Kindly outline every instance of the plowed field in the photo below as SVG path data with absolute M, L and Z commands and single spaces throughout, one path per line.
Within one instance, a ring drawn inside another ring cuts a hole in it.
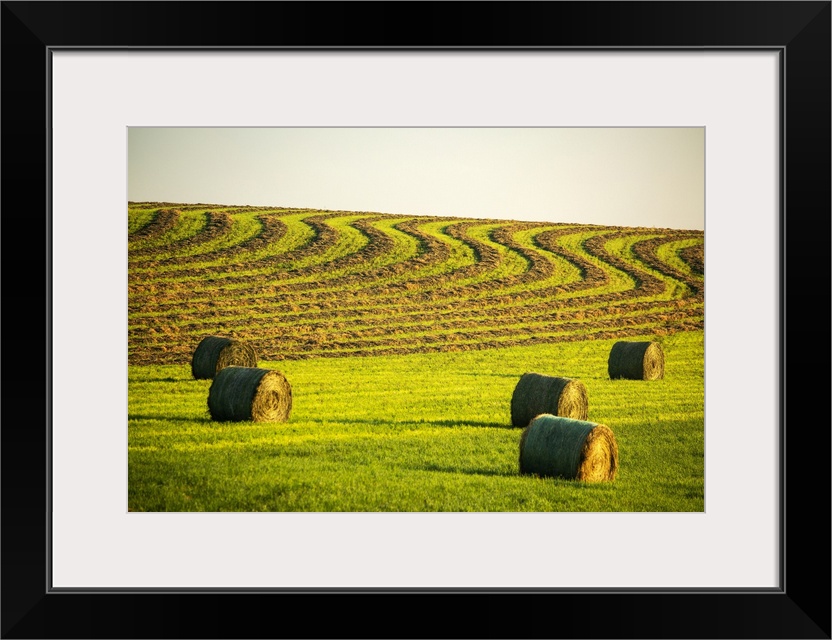
M 235 336 L 253 343 L 262 357 L 269 361 L 477 349 L 646 335 L 660 336 L 704 328 L 704 235 L 702 231 L 395 215 L 372 213 L 243 207 L 187 206 L 164 203 L 130 203 L 128 348 L 130 364 L 185 363 L 203 335 Z
M 279 208 L 133 203 L 129 205 L 128 339 L 128 508 L 132 511 L 480 512 L 549 511 L 704 511 L 704 235 L 700 231 Z M 574 480 L 520 475 L 518 461 L 520 434 L 510 417 L 511 397 L 521 375 L 529 371 L 581 380 L 589 397 L 588 420 L 609 427 L 621 452 L 616 481 L 592 486 Z M 281 371 L 292 386 L 292 413 L 286 422 L 224 422 L 212 419 L 207 406 L 212 380 L 193 378 L 190 365 L 194 349 L 208 334 L 240 338 L 256 349 L 259 367 Z M 608 379 L 608 355 L 615 341 L 629 337 L 660 342 L 666 354 L 666 376 L 654 381 Z

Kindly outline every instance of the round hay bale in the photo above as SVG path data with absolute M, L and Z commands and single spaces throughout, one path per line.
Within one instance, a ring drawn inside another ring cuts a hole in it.
M 192 374 L 195 379 L 212 379 L 223 368 L 228 366 L 257 367 L 257 352 L 248 344 L 238 340 L 214 336 L 204 337 L 195 350 L 192 359 Z
M 617 442 L 611 429 L 605 425 L 546 414 L 538 416 L 521 433 L 519 462 L 520 473 L 545 477 L 556 477 L 591 482 L 605 482 L 614 480 L 618 469 L 619 457 Z
M 665 361 L 663 349 L 659 343 L 647 341 L 619 341 L 614 344 L 610 352 L 608 362 L 608 373 L 610 379 L 655 380 L 664 378 L 664 367 Z
M 521 377 L 514 390 L 511 401 L 511 415 L 512 425 L 516 427 L 524 427 L 539 414 L 549 414 L 583 420 L 588 418 L 588 395 L 585 385 L 580 381 L 568 378 L 547 376 L 537 373 L 525 373 Z
M 292 406 L 292 394 L 291 385 L 281 372 L 259 368 L 229 366 L 224 368 L 216 374 L 209 389 L 208 406 L 211 418 L 218 421 L 284 422 L 288 420 Z

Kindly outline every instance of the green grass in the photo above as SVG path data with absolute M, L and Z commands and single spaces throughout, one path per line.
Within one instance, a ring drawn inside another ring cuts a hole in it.
M 698 237 L 672 242 L 667 242 L 660 247 L 657 252 L 657 256 L 665 263 L 683 273 L 701 279 L 701 276 L 696 276 L 688 263 L 683 260 L 678 254 L 682 250 L 700 243 Z
M 700 512 L 704 510 L 704 348 L 702 331 L 689 331 L 659 338 L 666 353 L 666 379 L 650 382 L 607 379 L 606 360 L 614 340 L 598 340 L 464 352 L 261 362 L 260 366 L 281 370 L 293 386 L 293 409 L 288 423 L 220 423 L 209 420 L 206 400 L 211 381 L 191 379 L 189 364 L 134 366 L 129 368 L 128 505 L 134 511 L 310 511 L 431 512 L 610 511 Z M 615 482 L 599 484 L 518 475 L 519 430 L 510 426 L 510 397 L 520 376 L 528 371 L 579 378 L 589 391 L 589 420 L 611 427 L 620 449 L 620 468 Z
M 152 221 L 157 208 L 129 208 L 128 225 L 128 234 L 132 234 L 135 233 Z
M 167 245 L 178 242 L 196 235 L 203 229 L 207 221 L 207 217 L 205 213 L 200 211 L 183 211 L 179 213 L 173 226 L 160 236 L 130 242 L 129 249 L 133 251 L 141 249 L 158 248 L 162 248 L 156 256 L 165 255 L 162 252 Z M 140 257 L 138 260 L 147 259 Z
M 428 219 L 403 230 L 407 217 L 368 213 L 185 205 L 168 230 L 131 238 L 128 291 L 129 413 L 129 508 L 138 511 L 698 511 L 704 510 L 703 299 L 696 277 L 679 252 L 704 241 L 700 234 L 682 238 L 667 230 L 462 219 Z M 519 430 L 510 427 L 510 397 L 521 374 L 529 371 L 580 378 L 590 391 L 590 420 L 611 426 L 621 449 L 621 467 L 615 483 L 599 485 L 518 475 Z M 294 388 L 294 410 L 287 424 L 213 423 L 206 412 L 209 381 L 192 380 L 188 361 L 201 336 L 230 334 L 250 341 L 271 358 L 260 366 L 283 370 Z M 615 336 L 629 340 L 634 333 L 664 342 L 668 360 L 666 380 L 647 382 L 607 380 L 606 361 Z M 134 234 L 154 218 L 153 202 L 129 206 L 129 231 Z M 208 210 L 229 211 L 231 224 L 220 234 L 204 233 Z M 638 258 L 634 243 L 657 237 L 655 260 Z M 655 276 L 665 287 L 650 286 L 632 290 L 644 275 Z M 311 217 L 323 214 L 324 233 L 318 235 Z M 538 243 L 539 233 L 564 230 L 564 234 Z M 370 244 L 384 234 L 383 247 Z M 270 241 L 260 236 L 268 223 Z M 442 254 L 425 253 L 442 244 Z

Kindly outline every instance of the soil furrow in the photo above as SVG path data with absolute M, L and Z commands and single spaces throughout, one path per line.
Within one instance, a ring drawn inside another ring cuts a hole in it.
M 144 240 L 148 240 L 160 237 L 173 228 L 178 220 L 181 210 L 179 209 L 158 209 L 153 215 L 152 219 L 144 226 L 129 235 L 129 241 L 134 242 Z M 142 249 L 131 249 L 131 253 L 138 253 Z M 154 248 L 151 250 L 158 250 Z
M 477 262 L 443 274 L 409 278 L 394 282 L 380 279 L 381 289 L 372 289 L 380 273 L 388 276 L 408 273 L 408 266 L 436 264 L 437 260 L 425 260 L 418 257 L 411 261 L 397 263 L 389 268 L 363 275 L 355 274 L 337 279 L 334 285 L 361 284 L 360 290 L 342 291 L 335 290 L 309 293 L 309 289 L 320 287 L 319 283 L 303 283 L 280 285 L 278 278 L 271 278 L 272 284 L 266 284 L 270 279 L 264 274 L 234 281 L 263 282 L 261 289 L 249 289 L 240 293 L 268 296 L 276 304 L 293 302 L 300 293 L 308 303 L 328 306 L 344 304 L 344 300 L 374 299 L 378 293 L 388 296 L 403 295 L 414 301 L 428 302 L 445 296 L 466 297 L 501 288 L 543 280 L 553 273 L 551 264 L 534 252 L 529 251 L 513 241 L 506 247 L 519 252 L 533 265 L 522 274 L 506 276 L 458 286 L 457 281 L 480 277 L 499 269 L 502 261 L 498 250 L 490 245 L 469 236 L 467 230 L 473 226 L 481 226 L 482 221 L 465 221 L 448 228 L 448 235 L 461 242 L 465 242 L 473 251 Z M 134 312 L 145 306 L 139 294 L 147 292 L 153 295 L 153 304 L 167 307 L 172 313 L 193 303 L 180 298 L 182 293 L 169 289 L 164 292 L 154 291 L 155 287 L 145 288 L 135 283 L 131 288 Z M 447 259 L 449 249 L 443 242 L 434 243 L 445 246 L 439 256 Z M 504 232 L 509 235 L 514 228 L 513 222 Z M 324 280 L 328 288 L 332 283 L 328 280 Z M 325 271 L 327 266 L 322 264 L 321 269 Z
M 524 319 L 534 332 L 540 332 L 543 322 L 551 330 L 562 330 L 582 321 L 617 318 L 621 324 L 643 323 L 650 319 L 657 319 L 663 322 L 700 316 L 704 313 L 702 307 L 673 304 L 660 305 L 656 302 L 615 307 L 588 309 L 573 311 L 552 311 L 547 308 L 523 309 L 523 314 L 507 313 L 485 317 L 456 314 L 450 314 L 440 318 L 422 317 L 408 319 L 406 324 L 390 318 L 388 322 L 356 322 L 335 318 L 326 323 L 306 324 L 293 327 L 261 325 L 257 334 L 260 341 L 279 341 L 284 347 L 293 342 L 314 339 L 321 343 L 346 334 L 356 338 L 389 337 L 404 340 L 412 340 L 415 334 L 438 334 L 445 332 L 471 331 L 478 334 L 488 329 L 506 330 L 517 325 L 519 319 Z M 220 328 L 226 333 L 238 333 L 245 330 L 245 323 L 235 323 L 225 326 L 221 323 L 203 323 L 179 324 L 174 328 L 177 334 L 197 335 L 204 332 L 204 327 L 208 324 L 215 330 Z M 149 336 L 164 335 L 164 331 L 157 330 L 157 325 L 143 325 L 129 329 L 130 343 L 141 344 L 144 338 Z
M 257 346 L 259 357 L 264 360 L 293 360 L 314 357 L 340 357 L 360 355 L 386 355 L 420 353 L 442 351 L 462 351 L 523 345 L 542 344 L 598 338 L 620 338 L 647 333 L 657 336 L 670 334 L 678 331 L 703 329 L 704 317 L 693 315 L 690 319 L 672 318 L 664 313 L 665 321 L 659 318 L 641 317 L 559 325 L 552 328 L 559 333 L 538 332 L 531 327 L 526 330 L 513 329 L 509 330 L 489 329 L 476 334 L 475 341 L 471 341 L 472 333 L 424 336 L 417 341 L 388 339 L 375 340 L 370 344 L 345 337 L 338 341 L 332 340 L 322 341 L 314 338 L 292 345 L 278 339 L 271 341 L 263 339 L 259 333 L 240 332 L 234 336 Z M 151 346 L 130 353 L 130 364 L 166 364 L 189 362 L 197 336 L 180 336 L 176 340 Z
M 161 247 L 153 247 L 152 250 L 142 252 L 148 259 L 131 261 L 130 267 L 136 266 L 141 268 L 151 269 L 159 266 L 173 264 L 180 264 L 187 261 L 202 258 L 202 256 L 176 256 L 165 258 L 153 259 L 153 255 L 162 251 L 169 253 L 185 248 L 206 243 L 224 235 L 232 228 L 232 216 L 226 212 L 210 212 L 205 213 L 207 220 L 201 231 L 191 237 L 172 242 Z M 131 258 L 137 252 L 131 252 Z
M 682 249 L 678 254 L 680 258 L 687 264 L 688 264 L 693 272 L 701 276 L 704 276 L 704 244 L 700 244 Z
M 153 220 L 131 236 L 131 241 L 160 237 L 177 223 L 170 211 L 205 210 L 207 223 L 197 235 L 161 246 L 156 244 L 130 254 L 149 258 L 132 263 L 149 269 L 131 273 L 128 289 L 128 348 L 130 364 L 188 362 L 199 339 L 208 333 L 228 335 L 257 343 L 261 359 L 270 360 L 453 351 L 645 334 L 654 335 L 703 328 L 703 282 L 694 274 L 703 272 L 704 252 L 701 244 L 679 250 L 676 255 L 692 267 L 694 275 L 660 259 L 658 250 L 669 241 L 702 237 L 702 233 L 671 230 L 543 223 L 401 216 L 361 212 L 257 209 L 261 230 L 236 245 L 197 256 L 153 256 L 223 238 L 233 226 L 233 213 L 218 205 L 160 207 Z M 289 231 L 281 216 L 307 211 L 303 221 L 314 230 L 305 245 L 279 255 L 262 254 Z M 356 249 L 342 256 L 347 246 L 329 219 L 349 216 L 357 219 L 345 221 L 367 241 L 360 246 L 354 231 L 349 240 Z M 390 227 L 415 239 L 405 250 L 399 239 L 376 225 L 398 218 Z M 670 300 L 669 280 L 684 284 L 693 295 Z M 171 280 L 155 280 L 153 266 L 178 267 L 164 275 Z M 237 264 L 195 265 L 236 256 Z M 438 221 L 445 223 L 440 234 L 422 227 Z M 462 261 L 457 243 L 465 244 L 468 262 Z M 626 241 L 627 257 L 619 256 L 622 239 Z M 235 270 L 264 270 L 235 276 Z M 254 251 L 261 255 L 252 261 L 244 258 Z M 572 266 L 561 274 L 562 260 Z M 242 207 L 235 210 L 249 213 L 256 208 Z M 453 258 L 457 265 L 441 270 Z
M 255 234 L 236 245 L 190 257 L 174 259 L 173 264 L 182 265 L 182 268 L 164 273 L 164 281 L 156 281 L 156 275 L 152 272 L 133 272 L 129 274 L 136 287 L 166 290 L 183 287 L 191 290 L 192 284 L 185 282 L 177 282 L 176 278 L 210 278 L 227 273 L 234 269 L 227 264 L 197 267 L 189 267 L 188 263 L 197 263 L 237 256 L 264 248 L 272 243 L 278 242 L 287 231 L 287 225 L 277 216 L 265 216 L 257 216 L 262 228 Z M 325 216 L 314 216 L 303 219 L 312 228 L 313 233 L 307 243 L 298 248 L 281 254 L 244 262 L 245 268 L 254 268 L 258 265 L 269 266 L 277 259 L 288 261 L 308 256 L 320 251 L 324 251 L 335 244 L 337 233 L 323 222 Z M 136 266 L 146 266 L 142 264 Z
M 692 292 L 692 296 L 700 299 L 704 297 L 704 282 L 700 279 L 695 278 L 669 265 L 658 257 L 656 252 L 660 247 L 668 242 L 691 237 L 692 236 L 680 234 L 667 236 L 636 242 L 633 246 L 633 253 L 647 265 L 664 275 L 686 284 Z

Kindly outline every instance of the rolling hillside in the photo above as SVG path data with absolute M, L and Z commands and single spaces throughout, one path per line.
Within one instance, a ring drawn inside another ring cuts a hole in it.
M 253 343 L 264 360 L 275 361 L 313 358 L 460 351 L 642 335 L 662 336 L 704 328 L 704 235 L 703 231 L 401 215 L 361 212 L 163 203 L 129 203 L 128 347 L 130 364 L 168 364 L 188 362 L 195 346 L 204 335 L 231 335 Z

